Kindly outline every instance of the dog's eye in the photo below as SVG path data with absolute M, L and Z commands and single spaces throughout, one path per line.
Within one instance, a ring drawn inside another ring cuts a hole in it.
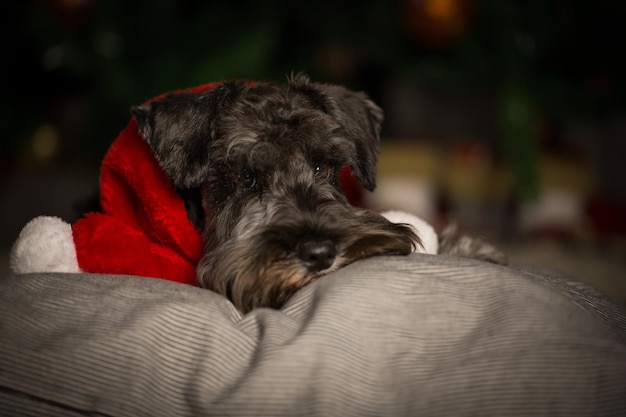
M 327 167 L 325 164 L 321 163 L 315 163 L 314 166 L 313 171 L 314 169 L 314 174 L 319 175 L 319 174 L 323 174 L 327 169 Z
M 314 164 L 313 169 L 314 175 L 319 178 L 322 177 L 326 177 L 330 174 L 331 170 L 331 167 L 327 165 L 322 163 L 317 163 L 319 164 Z
M 243 175 L 242 174 L 241 180 L 244 187 L 249 188 L 256 188 L 257 184 L 256 178 L 254 174 L 248 172 Z

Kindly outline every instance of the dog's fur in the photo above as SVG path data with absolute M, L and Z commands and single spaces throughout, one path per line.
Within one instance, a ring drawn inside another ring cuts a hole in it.
M 197 268 L 198 284 L 225 295 L 243 312 L 262 306 L 279 307 L 296 291 L 316 278 L 363 258 L 384 254 L 403 255 L 410 253 L 421 241 L 409 226 L 390 222 L 375 212 L 350 206 L 338 182 L 338 171 L 348 165 L 357 179 L 368 191 L 375 189 L 380 129 L 384 112 L 364 94 L 350 91 L 340 86 L 312 83 L 304 74 L 290 77 L 286 85 L 271 83 L 227 82 L 204 92 L 172 94 L 150 104 L 136 107 L 131 110 L 143 136 L 154 150 L 157 159 L 185 201 L 189 216 L 201 232 L 205 245 L 204 254 Z

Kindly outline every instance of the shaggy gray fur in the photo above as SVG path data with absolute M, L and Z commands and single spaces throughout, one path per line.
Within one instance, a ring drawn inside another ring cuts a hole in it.
M 205 244 L 204 255 L 197 268 L 198 284 L 225 295 L 243 312 L 262 306 L 279 307 L 296 291 L 316 278 L 363 258 L 387 254 L 406 255 L 421 243 L 417 235 L 406 225 L 392 223 L 376 213 L 351 206 L 346 199 L 339 184 L 338 172 L 348 165 L 357 179 L 368 191 L 375 189 L 380 129 L 383 118 L 383 111 L 363 93 L 350 91 L 342 87 L 311 82 L 304 74 L 289 78 L 287 85 L 271 83 L 227 82 L 204 92 L 172 94 L 150 104 L 133 108 L 132 112 L 146 141 L 150 144 L 160 164 L 184 198 L 191 218 L 201 231 Z

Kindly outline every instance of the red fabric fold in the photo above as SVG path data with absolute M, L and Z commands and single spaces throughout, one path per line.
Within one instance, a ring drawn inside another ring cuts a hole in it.
M 110 147 L 102 163 L 100 177 L 100 200 L 103 213 L 90 213 L 76 222 L 72 227 L 79 266 L 84 272 L 122 274 L 156 277 L 189 284 L 195 283 L 195 268 L 202 255 L 202 238 L 188 218 L 183 201 L 158 163 L 152 150 L 140 134 L 136 122 L 132 119 Z M 219 82 L 174 92 L 199 92 L 215 87 Z M 149 101 L 161 100 L 163 94 Z

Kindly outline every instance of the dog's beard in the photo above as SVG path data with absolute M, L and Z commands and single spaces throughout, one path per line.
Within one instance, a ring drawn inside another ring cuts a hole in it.
M 334 271 L 358 260 L 378 255 L 405 255 L 411 253 L 416 246 L 421 244 L 418 237 L 409 226 L 390 222 L 376 213 L 352 208 L 348 209 L 338 203 L 333 214 L 342 213 L 339 217 L 333 215 L 333 224 L 313 225 L 308 221 L 299 224 L 293 220 L 293 211 L 289 224 L 276 224 L 271 222 L 252 231 L 244 226 L 239 229 L 246 233 L 235 233 L 221 244 L 209 238 L 206 253 L 197 268 L 198 285 L 227 296 L 239 310 L 245 313 L 257 307 L 279 308 L 297 291 L 317 278 Z M 313 271 L 298 257 L 299 236 L 312 236 L 329 240 L 336 244 L 337 252 L 331 264 L 323 269 Z

